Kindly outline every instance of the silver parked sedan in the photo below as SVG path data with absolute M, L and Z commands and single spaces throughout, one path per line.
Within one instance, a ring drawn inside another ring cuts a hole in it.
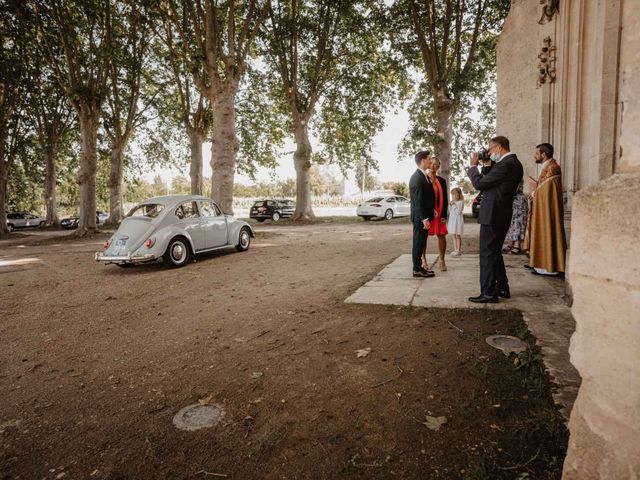
M 120 266 L 126 266 L 136 263 L 155 261 L 161 257 L 174 267 L 184 266 L 192 255 L 234 245 L 238 251 L 247 251 L 254 233 L 250 225 L 229 215 L 225 215 L 211 199 L 196 195 L 169 195 L 148 199 L 132 209 L 122 222 L 115 234 L 104 244 L 102 251 L 96 252 L 95 259 L 106 264 L 113 263 Z

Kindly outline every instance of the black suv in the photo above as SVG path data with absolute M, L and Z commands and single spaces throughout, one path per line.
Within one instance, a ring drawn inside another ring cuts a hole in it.
M 254 203 L 250 210 L 250 218 L 255 219 L 259 222 L 263 222 L 267 219 L 272 219 L 275 223 L 281 218 L 291 217 L 295 210 L 295 202 L 290 200 L 259 200 Z

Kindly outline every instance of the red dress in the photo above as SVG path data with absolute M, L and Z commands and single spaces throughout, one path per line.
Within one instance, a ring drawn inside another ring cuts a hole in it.
M 437 177 L 429 177 L 433 186 L 435 199 L 435 210 L 438 214 L 431 222 L 429 230 L 429 236 L 445 235 L 448 234 L 447 226 L 446 222 L 441 222 L 441 214 L 443 210 L 443 205 L 444 197 L 441 184 Z

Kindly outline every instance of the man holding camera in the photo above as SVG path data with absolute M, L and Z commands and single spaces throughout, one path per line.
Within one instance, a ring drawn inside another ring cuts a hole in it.
M 494 165 L 484 174 L 478 171 L 479 159 L 478 153 L 474 152 L 471 157 L 471 166 L 468 171 L 468 175 L 471 182 L 476 189 L 482 192 L 482 202 L 478 218 L 480 225 L 480 278 L 481 292 L 479 296 L 469 297 L 469 301 L 476 303 L 498 303 L 498 297 L 510 298 L 509 286 L 501 250 L 511 222 L 513 201 L 519 184 L 523 177 L 523 167 L 515 154 L 510 152 L 509 140 L 502 136 L 496 136 L 490 140 L 487 150 Z

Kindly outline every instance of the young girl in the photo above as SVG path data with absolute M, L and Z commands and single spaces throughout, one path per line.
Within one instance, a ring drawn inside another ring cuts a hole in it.
M 454 240 L 454 245 L 455 249 L 451 255 L 458 256 L 462 254 L 461 247 L 461 235 L 463 234 L 464 218 L 463 220 L 464 199 L 463 194 L 460 188 L 456 187 L 451 190 L 451 198 L 449 210 L 449 216 L 447 228 L 449 233 L 453 234 Z

